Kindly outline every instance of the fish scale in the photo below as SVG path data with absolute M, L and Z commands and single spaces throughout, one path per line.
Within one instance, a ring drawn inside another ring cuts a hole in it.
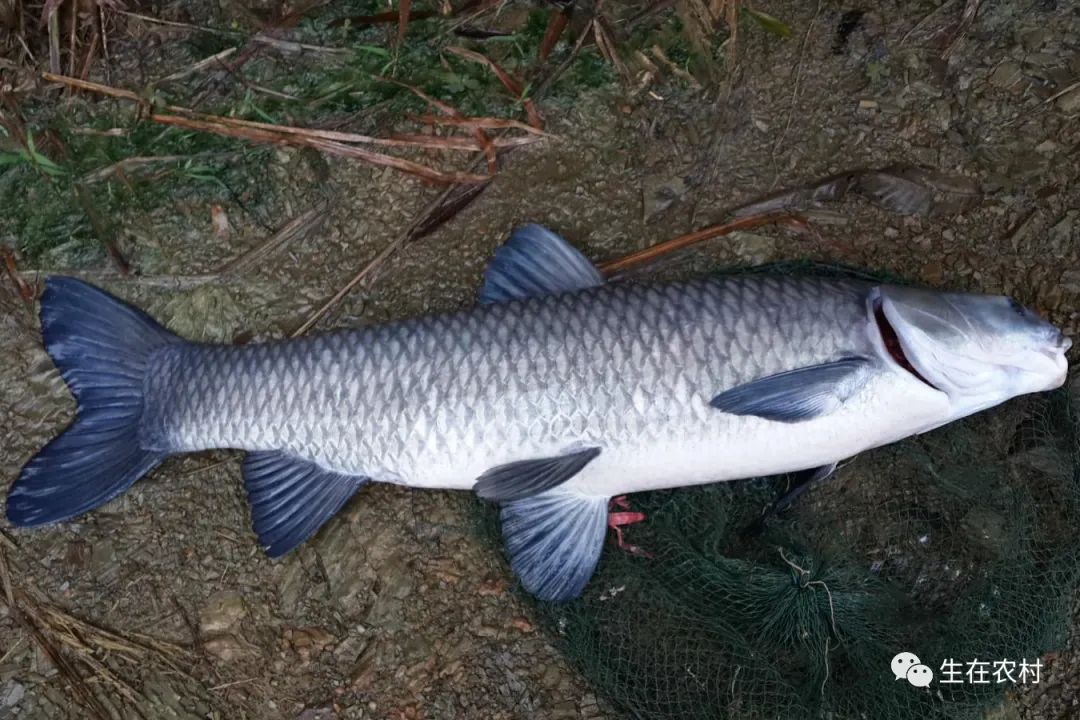
M 244 347 L 186 345 L 163 348 L 150 363 L 144 417 L 146 444 L 170 452 L 219 447 L 286 451 L 339 472 L 423 486 L 470 487 L 485 467 L 556 452 L 581 443 L 605 447 L 638 446 L 682 436 L 694 442 L 723 440 L 701 437 L 698 428 L 662 422 L 666 418 L 697 425 L 708 399 L 724 389 L 787 368 L 830 361 L 845 353 L 869 352 L 869 341 L 861 336 L 867 285 L 860 283 L 752 276 L 694 281 L 664 286 L 617 284 L 575 294 L 539 298 L 299 340 Z

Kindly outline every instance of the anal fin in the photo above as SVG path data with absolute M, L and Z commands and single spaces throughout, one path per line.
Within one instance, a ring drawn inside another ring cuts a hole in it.
M 277 557 L 290 551 L 313 535 L 328 520 L 335 515 L 361 486 L 369 480 L 365 477 L 344 474 L 324 469 L 312 461 L 276 451 L 248 453 L 243 464 L 244 482 L 252 508 L 252 522 L 260 542 L 270 557 Z
M 607 524 L 608 498 L 584 495 L 556 488 L 535 496 L 510 502 L 502 506 L 500 515 L 503 535 L 513 570 L 527 591 L 544 601 L 563 602 L 579 597 L 594 572 L 603 546 Z

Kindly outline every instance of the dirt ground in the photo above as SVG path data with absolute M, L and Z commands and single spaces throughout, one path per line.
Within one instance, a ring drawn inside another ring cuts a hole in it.
M 608 259 L 723 219 L 724 210 L 767 193 L 852 168 L 910 162 L 977 182 L 983 196 L 972 208 L 942 210 L 927 217 L 894 215 L 855 199 L 812 212 L 813 235 L 770 229 L 719 239 L 660 271 L 683 275 L 721 266 L 803 258 L 876 268 L 944 287 L 1014 294 L 1077 338 L 1080 315 L 1080 8 L 1059 0 L 987 2 L 944 61 L 964 5 L 903 1 L 871 5 L 771 2 L 766 9 L 794 29 L 788 40 L 750 31 L 741 35 L 734 80 L 706 92 L 663 80 L 632 97 L 614 87 L 586 93 L 574 102 L 540 106 L 554 139 L 509 154 L 502 172 L 480 199 L 437 232 L 396 252 L 373 288 L 350 295 L 331 324 L 347 328 L 472 304 L 484 264 L 513 225 L 540 221 L 566 236 L 592 258 Z M 105 660 L 117 682 L 97 678 L 92 685 L 120 717 L 137 717 L 122 688 L 138 696 L 142 718 L 590 719 L 615 717 L 533 623 L 500 554 L 479 540 L 469 497 L 380 486 L 366 488 L 310 542 L 284 559 L 272 562 L 257 549 L 239 475 L 239 455 L 223 452 L 173 459 L 108 506 L 61 526 L 22 532 L 1 524 L 13 585 L 32 589 L 72 615 L 100 626 L 175 643 L 183 653 L 113 651 Z M 402 231 L 438 191 L 399 174 L 329 157 L 325 176 L 299 152 L 276 149 L 264 175 L 271 199 L 258 213 L 271 228 L 326 202 L 323 227 L 240 275 L 199 281 L 269 235 L 239 206 L 224 207 L 233 225 L 227 240 L 213 233 L 210 206 L 186 202 L 120 218 L 123 250 L 142 275 L 119 280 L 107 266 L 41 268 L 75 272 L 136 303 L 188 338 L 219 341 L 280 336 L 293 328 Z M 0 283 L 0 473 L 6 480 L 72 416 L 73 403 L 41 348 L 33 316 L 5 280 Z M 88 715 L 66 676 L 6 609 L 0 609 L 0 718 L 74 718 Z M 1039 686 L 1009 700 L 998 718 L 1075 718 L 1080 697 L 1080 635 L 1075 631 Z

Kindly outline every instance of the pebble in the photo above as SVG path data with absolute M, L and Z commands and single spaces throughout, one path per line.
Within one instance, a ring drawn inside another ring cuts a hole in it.
M 220 635 L 204 641 L 203 648 L 207 654 L 226 663 L 233 662 L 251 654 L 252 649 L 233 635 Z
M 1041 48 L 1051 38 L 1051 33 L 1049 29 L 1045 27 L 1037 27 L 1024 30 L 1020 34 L 1020 41 L 1026 51 L 1032 52 Z
M 336 637 L 324 629 L 319 627 L 290 628 L 284 631 L 284 638 L 303 663 L 308 663 L 322 653 L 324 649 L 336 643 Z
M 199 633 L 204 637 L 208 637 L 228 631 L 246 615 L 246 608 L 242 596 L 236 591 L 227 590 L 215 593 L 208 600 L 200 615 Z
M 0 707 L 10 708 L 19 704 L 25 695 L 25 686 L 16 681 L 12 680 L 5 684 L 0 692 Z
M 1056 101 L 1056 105 L 1061 112 L 1070 113 L 1080 111 L 1080 84 L 1070 90 L 1059 97 Z
M 1020 65 L 1012 61 L 1006 61 L 999 65 L 990 76 L 989 82 L 996 87 L 1003 88 L 1008 88 L 1019 82 L 1022 76 Z
M 524 617 L 519 616 L 511 619 L 509 624 L 513 627 L 523 633 L 532 633 L 535 629 L 532 623 Z

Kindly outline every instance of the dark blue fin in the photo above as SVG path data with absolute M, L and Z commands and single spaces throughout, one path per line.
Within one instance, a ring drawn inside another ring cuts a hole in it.
M 594 572 L 603 546 L 608 514 L 608 498 L 587 496 L 560 489 L 556 489 L 539 495 L 505 504 L 500 513 L 503 534 L 513 570 L 527 591 L 544 601 L 561 602 L 579 597 Z
M 514 230 L 508 240 L 498 249 L 486 270 L 479 302 L 489 304 L 578 291 L 604 284 L 604 278 L 589 260 L 557 234 L 538 224 L 529 224 Z
M 791 474 L 789 489 L 768 506 L 758 518 L 740 530 L 740 534 L 745 537 L 750 537 L 758 535 L 764 530 L 769 520 L 786 510 L 811 486 L 827 479 L 833 475 L 839 463 L 834 463 L 804 470 Z
M 505 502 L 527 498 L 557 487 L 578 473 L 593 459 L 599 455 L 601 449 L 594 447 L 560 456 L 514 462 L 498 466 L 489 470 L 479 477 L 473 490 L 483 499 L 498 502 Z
M 866 383 L 871 360 L 858 356 L 844 358 L 836 361 L 768 376 L 728 390 L 713 398 L 710 405 L 723 411 L 737 415 L 751 415 L 782 422 L 797 422 L 811 419 L 833 412 Z
M 73 278 L 55 277 L 47 279 L 40 312 L 44 346 L 78 402 L 75 421 L 26 464 L 7 495 L 6 517 L 16 526 L 33 526 L 69 519 L 90 510 L 116 497 L 164 459 L 165 453 L 141 449 L 137 432 L 143 408 L 143 385 L 148 363 L 153 350 L 182 341 L 161 327 L 147 315 L 100 290 Z
M 252 519 L 254 530 L 269 556 L 278 557 L 290 551 L 313 535 L 328 520 L 339 511 L 368 478 L 329 471 L 311 461 L 276 451 L 247 453 L 243 466 L 244 481 L 252 508 Z

